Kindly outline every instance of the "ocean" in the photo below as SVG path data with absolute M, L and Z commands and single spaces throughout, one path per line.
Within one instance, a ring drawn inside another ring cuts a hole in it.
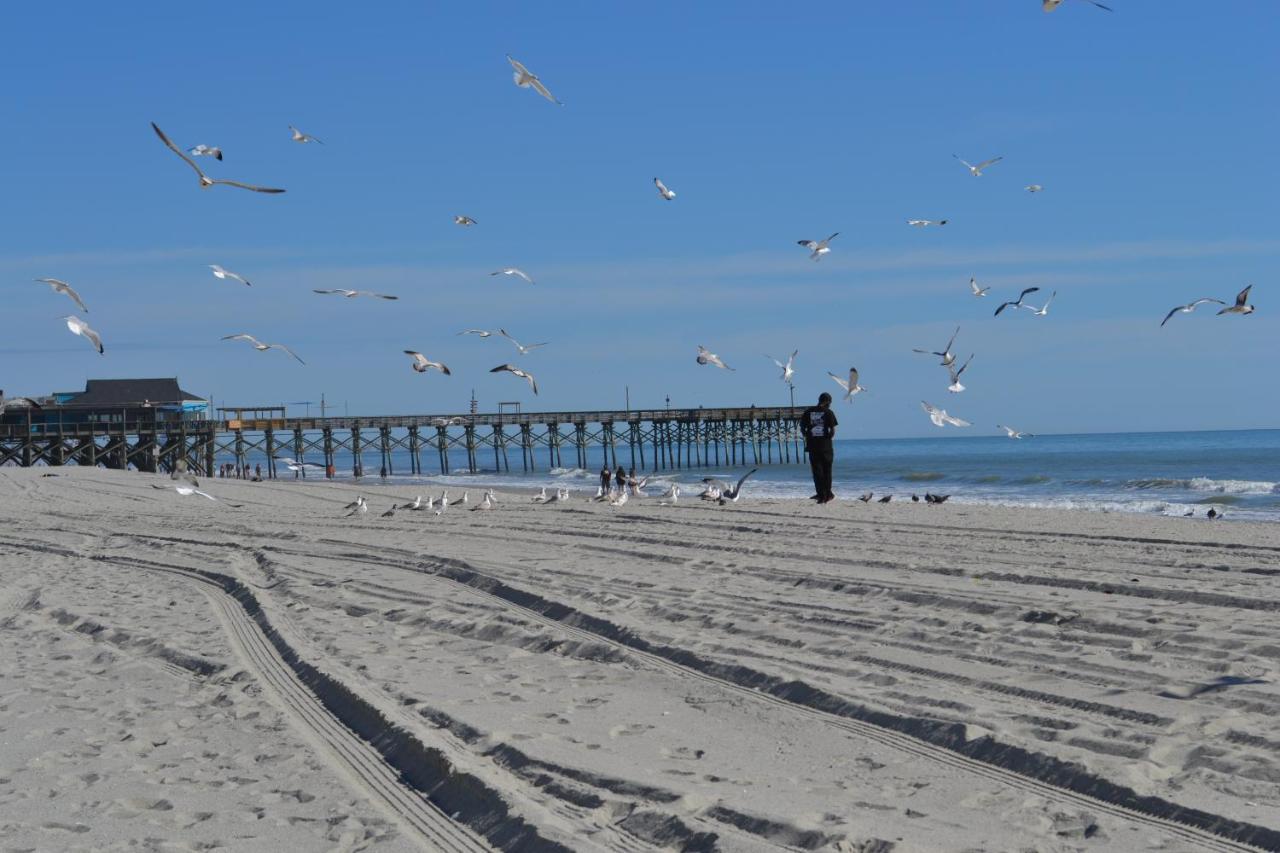
M 1280 521 L 1280 430 L 1249 430 L 1058 435 L 1047 435 L 1015 440 L 1000 436 L 893 439 L 842 439 L 835 442 L 834 488 L 840 499 L 851 499 L 867 491 L 909 500 L 912 494 L 949 494 L 951 502 L 1153 513 L 1180 516 L 1190 511 L 1202 516 L 1211 505 L 1235 519 Z M 519 469 L 519 451 L 508 455 L 516 470 L 497 472 L 491 467 L 476 474 L 408 476 L 408 453 L 396 453 L 388 483 L 405 487 L 416 482 L 453 485 L 484 484 L 523 488 L 558 485 L 594 491 L 602 459 L 596 447 L 590 469 L 548 469 L 545 457 L 538 458 L 538 471 L 524 475 Z M 805 500 L 813 491 L 808 465 L 762 465 L 743 494 Z M 751 466 L 659 471 L 646 491 L 655 495 L 672 483 L 680 483 L 686 494 L 708 475 L 734 480 Z M 365 482 L 377 483 L 377 453 L 365 454 Z M 350 477 L 350 459 L 338 458 L 339 477 Z M 428 471 L 436 458 L 433 450 L 420 457 Z M 630 465 L 629 452 L 619 446 L 618 459 Z M 466 466 L 461 453 L 452 460 L 456 471 Z

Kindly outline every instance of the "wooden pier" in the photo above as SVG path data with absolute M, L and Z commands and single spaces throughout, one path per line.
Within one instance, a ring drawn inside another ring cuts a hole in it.
M 787 407 L 341 417 L 278 417 L 195 421 L 121 420 L 71 424 L 0 424 L 0 465 L 96 465 L 152 471 L 172 471 L 180 458 L 191 471 L 209 476 L 222 461 L 245 468 L 261 464 L 263 477 L 306 476 L 306 469 L 291 472 L 283 460 L 304 460 L 340 474 L 378 473 L 420 475 L 483 470 L 535 472 L 542 468 L 591 467 L 591 458 L 644 471 L 688 468 L 801 463 L 805 460 L 797 410 Z

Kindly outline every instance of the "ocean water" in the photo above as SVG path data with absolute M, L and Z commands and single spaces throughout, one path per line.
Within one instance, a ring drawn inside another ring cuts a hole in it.
M 1200 516 L 1212 505 L 1229 518 L 1280 521 L 1280 430 L 1178 432 L 1053 435 L 1014 440 L 999 436 L 893 439 L 844 439 L 835 441 L 834 488 L 839 498 L 851 499 L 867 491 L 909 500 L 911 494 L 950 494 L 952 502 L 1156 513 L 1179 516 L 1193 510 Z M 407 453 L 396 453 L 388 482 L 403 486 L 418 482 L 463 486 L 473 483 L 525 487 L 555 484 L 594 491 L 602 459 L 597 448 L 590 469 L 549 469 L 544 456 L 537 460 L 537 472 L 522 474 L 518 449 L 508 457 L 515 470 L 496 471 L 482 452 L 481 463 L 490 467 L 476 474 L 410 477 Z M 806 464 L 762 465 L 743 494 L 806 500 L 814 489 Z M 660 471 L 647 491 L 655 495 L 673 482 L 690 491 L 706 476 L 737 478 L 748 466 Z M 365 454 L 365 482 L 378 482 L 378 454 Z M 339 477 L 350 477 L 351 461 L 339 458 Z M 420 457 L 428 471 L 436 460 L 433 450 Z M 630 466 L 630 453 L 620 446 L 617 458 Z M 464 466 L 464 458 L 454 458 L 455 472 Z

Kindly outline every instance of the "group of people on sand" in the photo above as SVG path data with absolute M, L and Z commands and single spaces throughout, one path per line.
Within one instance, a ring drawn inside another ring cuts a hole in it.
M 243 479 L 258 482 L 262 481 L 261 468 L 261 464 L 255 464 L 252 468 L 247 464 L 241 465 L 234 463 L 225 463 L 219 466 L 218 473 L 218 478 L 224 478 Z
M 627 472 L 622 466 L 618 466 L 615 472 L 611 472 L 606 462 L 600 473 L 600 496 L 613 495 L 620 497 L 625 494 L 638 494 L 639 482 L 636 477 L 634 466 Z

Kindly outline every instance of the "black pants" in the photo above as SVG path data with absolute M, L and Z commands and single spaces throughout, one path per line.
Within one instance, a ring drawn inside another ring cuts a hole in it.
M 810 447 L 809 455 L 815 488 L 815 492 L 820 500 L 833 497 L 832 486 L 832 468 L 834 456 L 832 445 L 828 444 L 826 446 Z

